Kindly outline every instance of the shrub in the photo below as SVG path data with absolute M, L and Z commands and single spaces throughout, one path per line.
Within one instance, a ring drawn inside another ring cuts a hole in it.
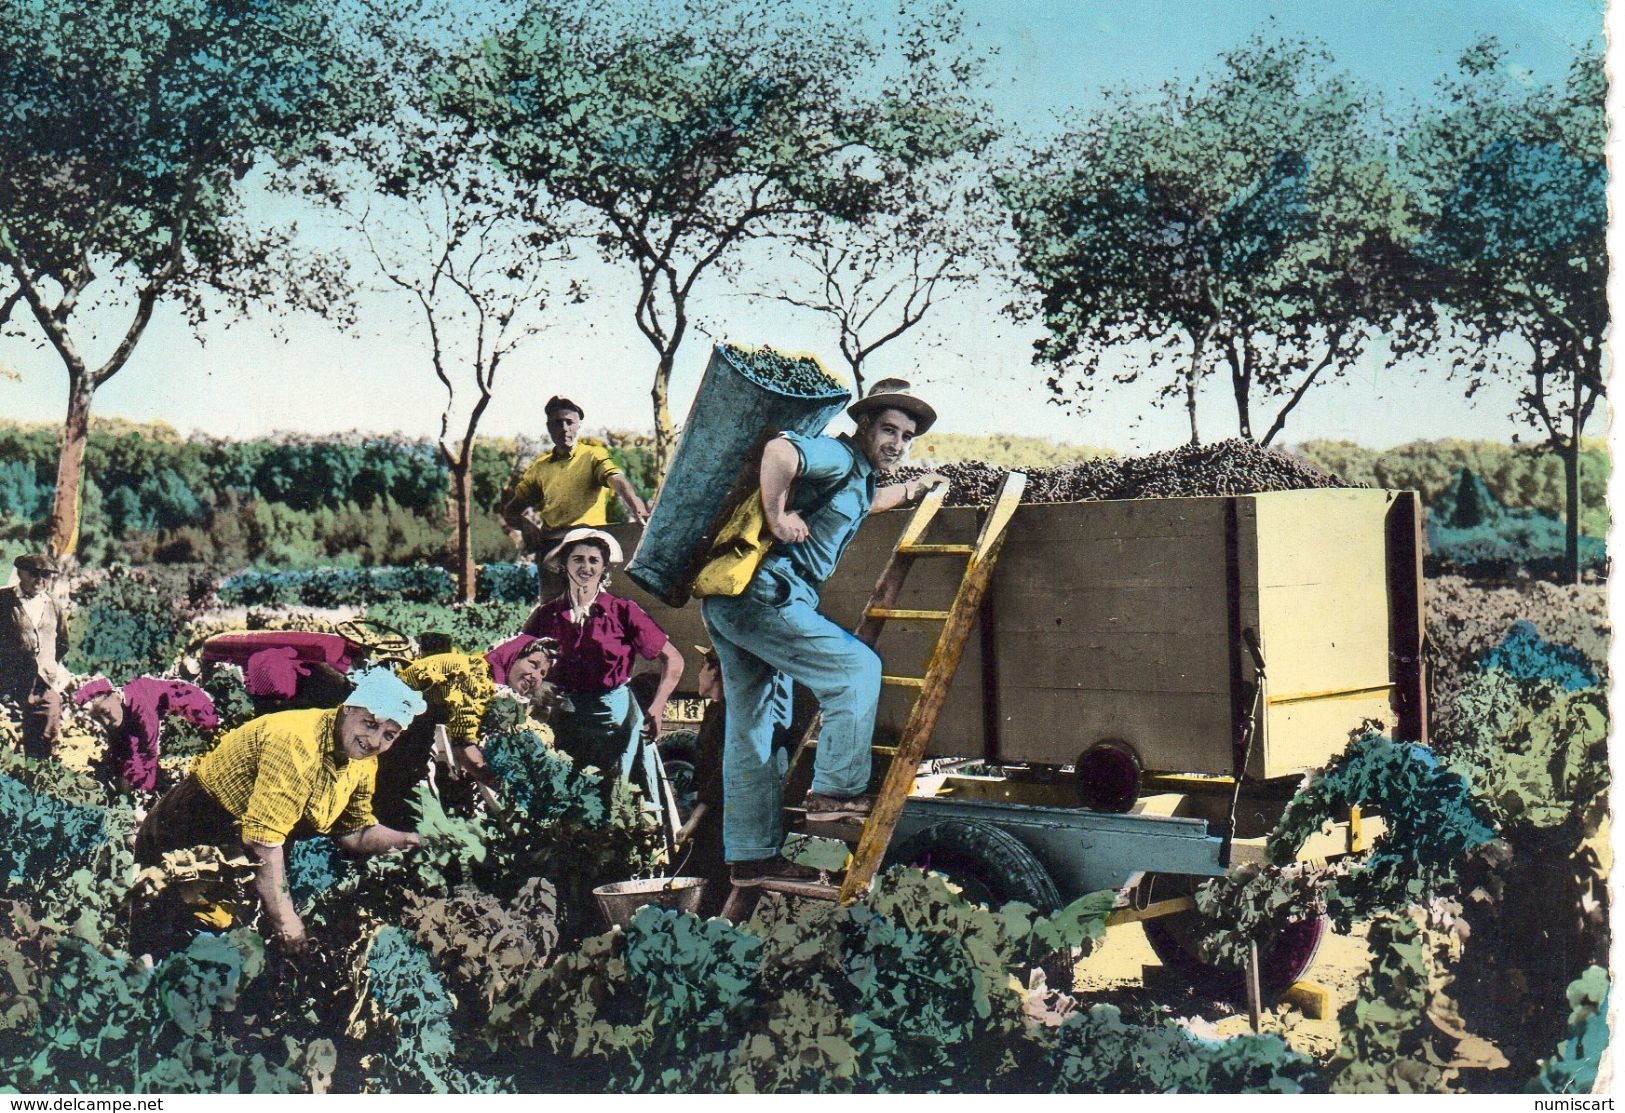
M 533 604 L 538 595 L 538 573 L 535 564 L 526 563 L 496 562 L 481 565 L 478 572 L 477 597 L 480 601 L 510 604 Z
M 1525 823 L 1544 830 L 1578 818 L 1580 811 L 1610 783 L 1607 750 L 1609 715 L 1607 699 L 1590 664 L 1572 647 L 1552 644 L 1541 638 L 1530 623 L 1518 622 L 1498 646 L 1483 653 L 1480 666 L 1456 697 L 1454 713 L 1439 734 L 1439 750 L 1470 783 L 1497 824 Z
M 1482 478 L 1491 495 L 1504 506 L 1538 510 L 1557 515 L 1565 505 L 1565 481 L 1561 459 L 1543 447 L 1482 441 L 1440 440 L 1414 442 L 1385 449 L 1373 449 L 1345 441 L 1309 441 L 1292 450 L 1350 483 L 1397 489 L 1416 489 L 1431 508 L 1467 469 Z M 1607 491 L 1611 462 L 1605 441 L 1589 439 L 1582 442 L 1580 480 L 1583 531 L 1594 537 L 1607 535 Z
M 1491 493 L 1479 477 L 1465 468 L 1429 508 L 1427 531 L 1429 553 L 1426 563 L 1430 572 L 1448 572 L 1489 577 L 1508 577 L 1520 569 L 1542 575 L 1557 571 L 1564 556 L 1565 540 L 1563 523 L 1550 514 L 1531 509 L 1519 510 L 1506 508 Z M 1605 543 L 1599 538 L 1581 536 L 1578 543 L 1581 567 L 1601 569 L 1606 561 Z
M 1486 670 L 1502 670 L 1517 681 L 1548 680 L 1569 691 L 1594 686 L 1598 683 L 1597 673 L 1581 653 L 1573 647 L 1553 644 L 1541 638 L 1533 623 L 1520 621 L 1513 625 L 1500 645 L 1486 652 L 1480 660 L 1480 668 Z
M 498 642 L 518 633 L 533 607 L 531 603 L 483 603 L 444 605 L 391 600 L 368 605 L 365 617 L 382 622 L 414 637 L 430 631 L 442 632 L 450 636 L 454 646 L 465 652 L 481 652 Z
M 24 1089 L 101 1093 L 287 1093 L 305 1089 L 307 1083 L 299 1068 L 308 1063 L 311 1050 L 292 1034 L 286 1017 L 277 1032 L 260 1025 L 244 997 L 264 983 L 265 948 L 252 929 L 197 937 L 184 949 L 149 968 L 119 950 L 104 950 L 83 939 L 36 931 L 24 956 L 32 967 L 35 1015 L 27 1030 L 0 1051 L 0 1074 Z
M 395 599 L 412 602 L 448 603 L 454 591 L 451 577 L 444 569 L 424 564 L 407 567 L 339 568 L 332 567 L 272 572 L 248 570 L 228 578 L 219 589 L 220 600 L 227 605 L 277 604 L 322 607 L 343 607 Z
M 76 605 L 70 618 L 70 651 L 66 664 L 78 673 L 104 673 L 117 684 L 143 673 L 161 674 L 170 668 L 181 650 L 187 618 L 184 609 L 147 574 L 115 565 L 101 577 L 89 579 L 76 590 Z
M 738 926 L 650 906 L 638 910 L 627 930 L 594 937 L 544 971 L 534 971 L 493 1008 L 488 1033 L 499 1045 L 533 1047 L 527 1086 L 667 1092 L 1169 1091 L 1296 1091 L 1314 1084 L 1315 1067 L 1274 1036 L 1205 1041 L 1174 1025 L 1129 1025 L 1109 1006 L 1062 1018 L 1072 1003 L 1026 987 L 1028 972 L 1046 954 L 1100 935 L 1113 894 L 1091 894 L 1049 918 L 1020 903 L 991 911 L 963 901 L 938 877 L 897 868 L 882 875 L 870 896 L 850 906 L 766 896 L 749 922 Z
M 1607 972 L 1601 966 L 1592 966 L 1569 986 L 1567 996 L 1571 1009 L 1569 1020 L 1571 1034 L 1559 1047 L 1555 1055 L 1542 1062 L 1540 1072 L 1524 1089 L 1529 1093 L 1564 1094 L 1589 1094 L 1594 1089 L 1601 1063 L 1602 1054 L 1609 1044 L 1608 1005 L 1610 987 Z
M 1383 817 L 1388 829 L 1364 860 L 1335 873 L 1326 890 L 1327 912 L 1342 931 L 1354 922 L 1447 893 L 1455 882 L 1459 865 L 1468 851 L 1494 840 L 1495 834 L 1462 776 L 1440 766 L 1433 754 L 1422 747 L 1371 734 L 1357 739 L 1321 772 L 1310 776 L 1290 801 L 1268 843 L 1271 859 L 1281 866 L 1291 861 L 1303 840 L 1355 804 Z
M 0 775 L 0 895 L 8 899 L 39 899 L 52 891 L 65 877 L 79 867 L 108 837 L 101 808 L 71 803 L 34 790 L 12 776 Z

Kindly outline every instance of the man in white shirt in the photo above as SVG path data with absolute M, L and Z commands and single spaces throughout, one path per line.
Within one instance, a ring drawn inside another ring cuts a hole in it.
M 53 557 L 46 554 L 22 554 L 15 559 L 18 585 L 0 589 L 0 699 L 15 705 L 19 713 L 24 754 L 40 760 L 53 757 L 59 731 L 68 672 L 60 663 L 67 653 L 68 635 L 65 611 L 49 590 L 59 570 Z

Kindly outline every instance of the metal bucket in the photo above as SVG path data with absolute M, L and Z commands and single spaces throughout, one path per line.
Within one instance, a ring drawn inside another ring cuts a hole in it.
M 699 909 L 705 878 L 687 876 L 638 879 L 598 886 L 592 891 L 603 915 L 611 927 L 627 928 L 637 908 L 651 904 L 664 908 L 695 912 Z
M 713 351 L 642 538 L 625 572 L 635 583 L 670 606 L 679 607 L 688 602 L 692 582 L 710 549 L 712 540 L 743 493 L 757 484 L 751 465 L 764 441 L 782 430 L 817 435 L 846 404 L 851 394 L 818 363 L 830 386 L 795 394 L 776 387 L 751 372 L 749 350 L 720 344 Z

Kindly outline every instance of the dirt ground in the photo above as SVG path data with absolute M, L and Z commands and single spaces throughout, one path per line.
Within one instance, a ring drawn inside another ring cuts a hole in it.
M 1247 1033 L 1250 1027 L 1244 1003 L 1217 1001 L 1188 989 L 1178 975 L 1165 971 L 1147 941 L 1140 925 L 1131 923 L 1111 928 L 1099 950 L 1082 960 L 1076 968 L 1074 993 L 1082 1005 L 1106 1000 L 1132 1013 L 1194 1019 L 1193 1027 L 1205 1034 L 1224 1037 Z M 1283 1002 L 1263 1011 L 1261 1031 L 1279 1033 L 1295 1050 L 1324 1062 L 1336 1049 L 1341 1036 L 1336 1020 L 1338 1010 L 1355 996 L 1357 984 L 1369 965 L 1369 950 L 1362 935 L 1344 936 L 1328 931 L 1314 962 L 1301 981 L 1326 989 L 1330 999 L 1324 1019 L 1311 1019 L 1293 1005 Z

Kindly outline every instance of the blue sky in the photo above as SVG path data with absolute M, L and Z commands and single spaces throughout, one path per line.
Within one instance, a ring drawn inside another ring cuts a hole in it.
M 1035 133 L 1055 132 L 1070 110 L 1092 108 L 1103 89 L 1147 86 L 1196 73 L 1272 19 L 1282 34 L 1319 37 L 1343 66 L 1399 102 L 1426 97 L 1462 50 L 1483 32 L 1497 35 L 1508 49 L 1508 65 L 1538 81 L 1559 82 L 1576 49 L 1601 37 L 1602 9 L 1597 0 L 1298 2 L 963 0 L 975 40 L 995 50 L 991 77 L 997 111 Z M 201 345 L 173 309 L 160 310 L 130 365 L 98 393 L 95 412 L 236 437 L 281 430 L 434 433 L 441 402 L 416 319 L 406 303 L 378 296 L 364 303 L 361 327 L 347 335 L 316 319 L 286 318 L 277 336 L 266 318 L 210 326 Z M 1161 449 L 1182 441 L 1186 426 L 1179 410 L 1153 410 L 1150 384 L 1109 389 L 1081 416 L 1049 404 L 1043 372 L 1029 363 L 1034 331 L 999 314 L 1008 293 L 987 288 L 944 303 L 918 334 L 882 351 L 868 374 L 909 376 L 936 397 L 944 431 L 1036 434 L 1125 450 Z M 551 329 L 512 357 L 482 429 L 493 436 L 541 431 L 540 403 L 552 393 L 567 392 L 587 404 L 589 427 L 648 428 L 652 351 L 631 323 L 631 285 L 627 273 L 589 267 L 593 298 L 555 317 Z M 1341 382 L 1310 396 L 1295 414 L 1285 440 L 1335 436 L 1381 446 L 1421 437 L 1461 436 L 1506 439 L 1514 433 L 1511 388 L 1489 389 L 1470 407 L 1440 366 L 1389 368 L 1372 358 Z M 713 276 L 696 291 L 697 326 L 680 354 L 673 386 L 673 410 L 680 421 L 705 362 L 708 340 L 729 340 L 837 355 L 824 324 L 741 295 L 724 280 Z M 53 354 L 17 340 L 1 341 L 0 409 L 8 418 L 58 422 L 65 406 L 65 375 Z M 1216 380 L 1200 400 L 1204 436 L 1220 436 L 1234 430 L 1233 408 Z M 749 261 L 755 278 L 777 279 L 771 255 Z
M 1545 80 L 1559 80 L 1577 49 L 1601 40 L 1603 7 L 1599 0 L 1296 0 L 1135 0 L 1131 3 L 1100 0 L 972 0 L 964 6 L 990 43 L 1001 50 L 1009 106 L 1025 104 L 1055 112 L 1072 105 L 1089 106 L 1102 87 L 1145 86 L 1202 70 L 1212 58 L 1272 21 L 1282 34 L 1323 39 L 1342 66 L 1393 97 L 1429 97 L 1432 84 L 1481 33 L 1494 33 L 1509 50 L 1509 61 Z

